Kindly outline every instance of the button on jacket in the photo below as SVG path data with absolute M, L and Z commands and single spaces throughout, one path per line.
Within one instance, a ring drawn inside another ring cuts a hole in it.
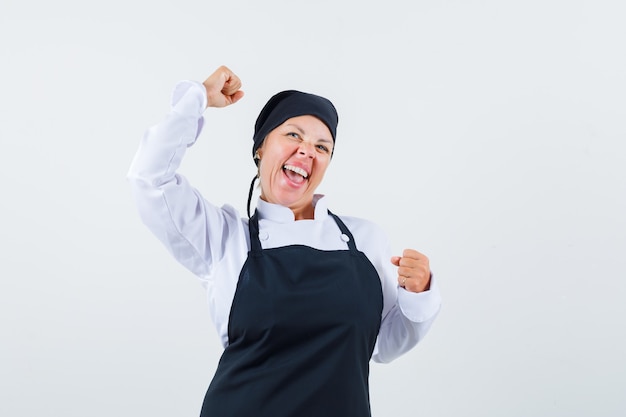
M 223 346 L 228 346 L 228 319 L 240 272 L 250 249 L 248 220 L 230 205 L 216 206 L 207 201 L 177 170 L 188 147 L 194 144 L 201 132 L 204 120 L 202 115 L 206 107 L 206 93 L 202 84 L 192 81 L 182 81 L 176 85 L 172 97 L 172 108 L 164 120 L 146 131 L 131 165 L 128 176 L 141 219 L 178 261 L 198 277 L 205 288 L 211 316 Z M 379 227 L 370 221 L 337 213 L 353 235 L 358 249 L 366 255 L 380 277 L 383 296 L 381 323 L 372 359 L 377 362 L 389 362 L 413 348 L 425 335 L 439 312 L 441 300 L 436 280 L 432 278 L 430 289 L 421 293 L 410 293 L 397 285 L 397 268 L 389 261 L 392 255 L 387 237 Z M 313 201 L 315 208 L 314 219 L 295 221 L 292 211 L 288 208 L 258 199 L 259 239 L 263 249 L 295 245 L 304 245 L 320 250 L 349 250 L 347 236 L 339 230 L 333 218 L 328 213 L 329 206 L 327 197 L 316 195 Z

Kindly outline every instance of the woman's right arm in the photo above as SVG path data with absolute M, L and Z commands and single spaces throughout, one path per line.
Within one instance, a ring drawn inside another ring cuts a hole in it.
M 164 120 L 146 131 L 131 165 L 128 176 L 141 219 L 177 260 L 199 277 L 208 276 L 213 260 L 221 259 L 223 244 L 228 225 L 239 221 L 237 212 L 229 206 L 218 208 L 207 202 L 185 177 L 176 172 L 188 147 L 192 145 L 200 133 L 203 122 L 202 115 L 206 107 L 222 107 L 236 102 L 243 96 L 238 79 L 225 67 L 221 67 L 202 84 L 190 81 L 183 81 L 177 85 L 172 96 L 172 108 Z

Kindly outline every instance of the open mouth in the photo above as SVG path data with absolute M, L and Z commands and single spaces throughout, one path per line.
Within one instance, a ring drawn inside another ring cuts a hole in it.
M 301 184 L 307 180 L 309 175 L 304 169 L 291 165 L 283 165 L 283 171 L 288 178 L 293 182 L 297 184 Z

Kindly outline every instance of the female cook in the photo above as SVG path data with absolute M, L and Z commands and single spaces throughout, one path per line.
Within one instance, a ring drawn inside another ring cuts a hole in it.
M 440 296 L 431 274 L 427 257 L 409 248 L 400 256 L 391 256 L 386 236 L 375 224 L 359 218 L 335 215 L 328 208 L 327 198 L 315 193 L 331 160 L 335 148 L 338 117 L 334 104 L 320 96 L 293 90 L 277 93 L 262 109 L 255 124 L 252 155 L 258 167 L 261 194 L 252 217 L 242 217 L 231 205 L 213 206 L 177 171 L 186 150 L 201 133 L 205 108 L 230 106 L 243 97 L 239 77 L 222 65 L 202 83 L 187 81 L 180 82 L 174 90 L 171 110 L 165 119 L 145 133 L 128 174 L 141 218 L 177 260 L 199 277 L 206 289 L 211 316 L 225 349 L 203 402 L 201 417 L 296 417 L 361 417 L 370 416 L 368 379 L 370 358 L 377 362 L 389 362 L 413 348 L 426 334 L 440 309 Z

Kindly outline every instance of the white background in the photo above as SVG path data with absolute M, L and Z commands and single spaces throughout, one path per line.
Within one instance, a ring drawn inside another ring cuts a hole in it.
M 221 351 L 198 280 L 172 258 L 139 220 L 125 176 L 143 132 L 167 114 L 171 90 L 179 79 L 204 80 L 218 65 L 226 64 L 242 78 L 246 97 L 234 107 L 206 111 L 207 126 L 197 144 L 190 150 L 181 169 L 212 203 L 231 203 L 244 212 L 249 182 L 255 172 L 250 153 L 254 118 L 271 94 L 290 87 L 328 96 L 340 113 L 336 154 L 320 191 L 329 195 L 334 212 L 369 218 L 385 227 L 397 249 L 411 246 L 429 255 L 444 296 L 443 310 L 423 344 L 389 365 L 372 364 L 371 388 L 373 416 L 594 416 L 623 416 L 626 412 L 626 302 L 626 126 L 626 5 L 619 0 L 433 1 L 192 1 L 2 1 L 0 8 L 0 173 L 3 185 L 0 213 L 0 416 L 197 416 Z

